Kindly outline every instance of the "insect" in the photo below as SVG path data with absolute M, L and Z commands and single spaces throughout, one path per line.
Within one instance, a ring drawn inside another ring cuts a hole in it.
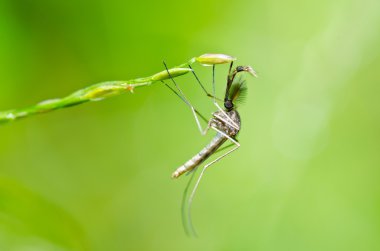
M 239 148 L 240 144 L 236 138 L 240 130 L 241 126 L 240 116 L 235 105 L 239 100 L 243 98 L 247 90 L 245 79 L 237 77 L 238 73 L 247 72 L 256 77 L 256 72 L 249 66 L 238 66 L 233 70 L 233 60 L 229 68 L 224 99 L 218 99 L 215 94 L 215 64 L 212 64 L 213 79 L 212 84 L 213 94 L 208 93 L 196 74 L 192 71 L 196 79 L 206 94 L 213 99 L 214 104 L 218 110 L 212 114 L 212 118 L 208 120 L 198 112 L 186 97 L 174 79 L 170 77 L 177 91 L 167 84 L 165 85 L 168 87 L 189 106 L 193 114 L 201 134 L 204 135 L 211 129 L 217 132 L 209 144 L 198 153 L 174 171 L 171 178 L 177 178 L 186 173 L 193 173 L 184 192 L 182 203 L 182 219 L 185 230 L 188 235 L 196 236 L 195 230 L 192 224 L 191 215 L 191 205 L 200 182 L 206 169 Z M 186 201 L 188 190 L 197 168 L 211 156 L 218 151 L 229 147 L 234 146 L 233 148 L 205 165 L 203 167 L 199 176 L 187 201 Z M 207 123 L 207 127 L 202 129 L 198 116 Z M 222 148 L 221 147 L 227 140 L 232 144 Z M 224 105 L 224 109 L 220 107 L 217 101 L 222 101 Z M 166 69 L 168 69 L 165 63 L 164 64 Z

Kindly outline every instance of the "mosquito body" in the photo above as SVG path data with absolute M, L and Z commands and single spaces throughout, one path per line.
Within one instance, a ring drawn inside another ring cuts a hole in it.
M 177 178 L 186 173 L 192 172 L 193 174 L 184 192 L 182 203 L 182 217 L 184 226 L 187 234 L 197 236 L 192 225 L 190 210 L 195 193 L 206 169 L 213 164 L 217 162 L 239 148 L 240 144 L 236 139 L 241 127 L 240 115 L 236 109 L 235 103 L 244 96 L 246 90 L 245 81 L 241 78 L 234 79 L 239 72 L 247 72 L 256 77 L 255 71 L 249 66 L 239 66 L 232 71 L 233 62 L 231 62 L 227 79 L 226 90 L 224 99 L 217 99 L 215 95 L 215 64 L 213 64 L 213 94 L 207 92 L 194 71 L 193 72 L 196 79 L 208 97 L 213 98 L 213 102 L 218 110 L 213 113 L 212 117 L 209 121 L 196 110 L 185 96 L 173 78 L 171 78 L 178 92 L 166 84 L 171 90 L 188 105 L 193 114 L 201 134 L 205 135 L 209 129 L 216 131 L 216 135 L 206 147 L 205 147 L 197 154 L 173 172 L 172 178 Z M 226 141 L 231 141 L 232 144 L 225 147 L 225 148 L 235 145 L 232 149 L 223 154 L 204 166 L 192 190 L 187 202 L 186 202 L 187 192 L 196 170 L 202 163 L 219 150 L 222 150 L 221 147 Z M 207 127 L 203 130 L 197 115 L 207 123 Z M 223 101 L 224 109 L 219 106 L 217 100 Z
M 224 113 L 220 111 L 213 113 L 213 117 L 209 123 L 210 128 L 216 129 L 219 131 L 209 144 L 205 147 L 197 154 L 183 165 L 176 169 L 172 174 L 172 178 L 177 178 L 181 175 L 192 170 L 200 165 L 212 155 L 230 138 L 234 139 L 239 132 L 240 128 L 240 118 L 239 113 L 235 110 L 231 110 Z M 225 114 L 238 126 L 238 129 L 225 122 L 228 120 Z M 219 119 L 223 117 L 223 120 Z

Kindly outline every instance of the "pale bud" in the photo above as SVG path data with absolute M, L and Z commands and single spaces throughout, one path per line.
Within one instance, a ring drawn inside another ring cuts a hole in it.
M 228 55 L 222 54 L 204 54 L 200 56 L 195 58 L 196 61 L 203 65 L 207 65 L 222 64 L 231 63 L 231 62 L 236 60 L 236 58 Z

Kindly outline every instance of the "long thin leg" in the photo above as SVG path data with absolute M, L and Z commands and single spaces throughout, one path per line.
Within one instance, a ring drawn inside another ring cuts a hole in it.
M 201 134 L 201 135 L 205 135 L 209 129 L 209 123 L 205 129 L 202 129 L 202 127 L 198 118 L 197 114 L 199 114 L 202 118 L 203 119 L 207 121 L 204 117 L 205 116 L 200 115 L 200 114 L 189 101 L 184 94 L 177 84 L 173 77 L 171 75 L 165 62 L 163 62 L 163 63 L 170 78 L 174 84 L 179 93 L 175 92 L 174 90 L 168 86 L 168 87 L 178 95 L 190 108 L 196 121 L 196 123 Z
M 188 65 L 189 68 L 193 70 L 192 72 L 198 83 L 201 87 L 205 93 L 206 95 L 207 96 L 211 98 L 215 98 L 217 100 L 222 102 L 223 100 L 221 99 L 216 97 L 208 92 L 204 86 L 201 82 L 198 76 L 197 76 L 195 72 L 191 66 L 192 65 Z
M 220 152 L 236 144 L 232 143 L 228 145 L 220 148 L 216 151 L 214 152 L 216 153 Z
M 191 108 L 192 107 L 191 104 L 190 105 L 186 99 L 185 99 L 171 87 L 167 84 L 162 81 L 162 83 L 163 83 L 176 95 L 188 106 Z M 198 110 L 194 109 L 194 110 L 200 117 L 204 122 L 208 123 L 208 121 Z
M 237 146 L 230 150 L 226 153 L 220 156 L 219 157 L 208 164 L 204 166 L 204 169 L 203 167 L 201 175 L 203 175 L 204 171 L 213 164 L 219 161 L 223 158 L 230 154 L 231 153 L 236 150 L 241 146 L 239 145 L 237 145 Z M 199 176 L 199 182 L 200 180 L 201 176 L 200 178 Z M 199 183 L 198 181 L 197 179 L 197 183 Z
M 186 213 L 186 201 L 189 189 L 193 179 L 197 170 L 197 168 L 194 168 L 194 169 L 187 173 L 188 174 L 192 173 L 191 174 L 191 176 L 187 184 L 183 193 L 181 205 L 182 221 L 185 231 L 188 236 L 192 236 L 196 237 L 197 235 L 192 223 L 191 215 L 187 214 Z
M 191 206 L 196 192 L 204 173 L 208 167 L 217 162 L 239 148 L 240 144 L 235 140 L 231 138 L 231 137 L 217 129 L 213 127 L 210 127 L 213 129 L 224 135 L 226 137 L 235 145 L 235 147 L 204 166 L 196 182 L 189 198 L 188 202 L 187 213 L 188 211 L 187 219 L 188 223 L 187 226 L 189 226 L 189 230 L 191 229 L 196 236 L 196 233 L 192 224 L 191 215 Z
M 212 75 L 212 82 L 213 94 L 214 100 L 213 98 L 214 104 L 217 104 L 216 100 L 215 96 L 216 97 L 215 81 L 215 64 L 213 64 Z
M 181 205 L 182 219 L 182 223 L 184 227 L 186 234 L 189 236 L 197 237 L 197 234 L 194 227 L 192 223 L 191 213 L 186 214 L 186 200 L 188 196 L 188 191 L 193 180 L 195 176 L 195 174 L 198 168 L 197 167 L 187 173 L 186 175 L 190 175 L 191 176 L 187 184 L 183 193 Z M 236 144 L 232 143 L 219 149 L 214 153 L 216 153 L 224 150 Z
M 239 148 L 239 146 L 236 146 L 236 147 L 232 149 L 226 153 L 216 159 L 208 164 L 204 166 L 196 182 L 188 201 L 188 210 L 187 208 L 188 214 L 188 219 L 187 217 L 189 229 L 191 229 L 193 233 L 197 234 L 196 233 L 193 226 L 191 216 L 191 205 L 200 182 L 202 178 L 204 173 L 208 167 L 217 162 L 231 153 Z

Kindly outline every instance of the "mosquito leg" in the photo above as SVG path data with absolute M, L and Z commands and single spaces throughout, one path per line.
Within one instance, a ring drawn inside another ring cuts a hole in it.
M 220 152 L 236 144 L 232 143 L 228 145 L 221 148 L 220 148 L 216 151 L 214 152 L 216 153 Z
M 188 196 L 188 191 L 193 180 L 195 176 L 195 174 L 198 169 L 196 166 L 195 168 L 186 173 L 186 175 L 190 175 L 190 179 L 188 180 L 187 184 L 183 193 L 181 205 L 181 207 L 182 223 L 184 227 L 185 231 L 188 236 L 192 236 L 197 237 L 197 234 L 195 229 L 193 225 L 192 224 L 191 213 L 186 214 L 187 209 L 186 206 L 186 200 Z M 216 153 L 224 150 L 236 144 L 232 143 L 219 149 L 214 153 Z
M 201 177 L 206 169 L 211 165 L 217 162 L 229 154 L 236 150 L 240 147 L 240 143 L 236 140 L 232 138 L 225 133 L 221 131 L 214 127 L 210 127 L 227 138 L 236 146 L 234 148 L 230 150 L 226 153 L 220 156 L 216 159 L 204 166 L 200 175 L 196 183 L 191 195 L 189 199 L 189 203 L 190 205 L 192 201 L 195 194 L 195 192 L 199 184 Z
M 216 159 L 208 164 L 204 166 L 198 178 L 190 196 L 188 202 L 188 206 L 187 211 L 188 213 L 187 218 L 189 229 L 192 229 L 193 232 L 194 230 L 191 218 L 191 205 L 200 182 L 202 178 L 204 173 L 208 167 L 217 162 L 231 153 L 239 148 L 239 146 L 237 146 L 235 147 L 226 153 Z
M 190 195 L 188 202 L 188 206 L 187 210 L 188 212 L 188 216 L 187 218 L 190 229 L 193 229 L 191 218 L 191 207 L 194 197 L 199 185 L 204 173 L 208 167 L 209 167 L 213 164 L 219 161 L 223 158 L 225 157 L 236 150 L 240 147 L 240 144 L 235 140 L 231 138 L 231 137 L 224 133 L 214 127 L 210 127 L 220 133 L 224 136 L 228 138 L 235 146 L 235 147 L 204 166 L 198 178 Z
M 177 95 L 180 99 L 184 101 L 186 105 L 190 108 L 194 117 L 199 130 L 201 134 L 201 135 L 205 135 L 209 129 L 209 121 L 197 110 L 190 104 L 186 98 L 182 96 L 178 93 L 172 88 L 168 85 L 166 84 L 167 87 Z M 207 127 L 204 129 L 202 129 L 202 127 L 200 123 L 199 119 L 197 115 L 199 115 L 200 118 L 207 123 L 208 123 Z
M 185 99 L 171 87 L 167 84 L 162 81 L 172 92 L 176 95 L 190 108 L 192 107 L 190 103 Z M 195 113 L 199 115 L 199 116 L 204 122 L 208 123 L 208 121 L 199 111 L 194 108 Z
M 183 193 L 181 205 L 182 224 L 183 224 L 185 231 L 188 236 L 194 236 L 196 237 L 197 235 L 193 225 L 192 224 L 191 214 L 185 214 L 187 213 L 186 200 L 188 196 L 188 191 L 192 182 L 193 178 L 194 179 L 197 168 L 194 168 L 194 169 L 187 173 L 187 174 L 191 174 L 191 176 L 187 184 Z
M 212 81 L 213 95 L 214 99 L 213 97 L 214 104 L 218 104 L 216 102 L 216 98 L 214 97 L 216 97 L 215 82 L 215 64 L 213 64 L 212 75 Z
M 190 209 L 193 199 L 195 195 L 195 193 L 199 185 L 201 179 L 206 169 L 212 165 L 213 164 L 217 162 L 239 148 L 240 146 L 240 144 L 235 141 L 233 141 L 236 146 L 235 147 L 224 154 L 220 156 L 216 159 L 212 161 L 203 167 L 203 168 L 198 178 L 190 196 L 189 199 L 188 204 L 189 202 L 188 208 Z
M 230 154 L 231 153 L 236 150 L 240 147 L 240 144 L 236 146 L 235 147 L 224 154 L 220 156 L 216 159 L 209 163 L 203 168 L 202 172 L 204 172 L 206 168 L 207 168 L 213 164 L 219 161 L 223 158 Z
M 168 85 L 165 85 L 168 87 L 189 106 L 192 112 L 201 135 L 205 135 L 209 129 L 209 123 L 208 125 L 205 129 L 204 128 L 203 130 L 198 117 L 197 114 L 207 123 L 208 122 L 206 118 L 197 111 L 192 105 L 186 97 L 174 79 L 171 75 L 165 62 L 163 62 L 163 63 L 170 78 L 174 84 L 179 93 L 178 93 L 172 88 Z
M 192 67 L 190 66 L 192 65 L 188 65 L 189 68 L 193 70 L 192 72 L 198 83 L 201 87 L 205 93 L 206 95 L 207 96 L 211 98 L 215 98 L 217 100 L 222 102 L 223 100 L 219 98 L 215 97 L 216 96 L 209 93 L 201 82 L 199 78 L 196 74 Z

